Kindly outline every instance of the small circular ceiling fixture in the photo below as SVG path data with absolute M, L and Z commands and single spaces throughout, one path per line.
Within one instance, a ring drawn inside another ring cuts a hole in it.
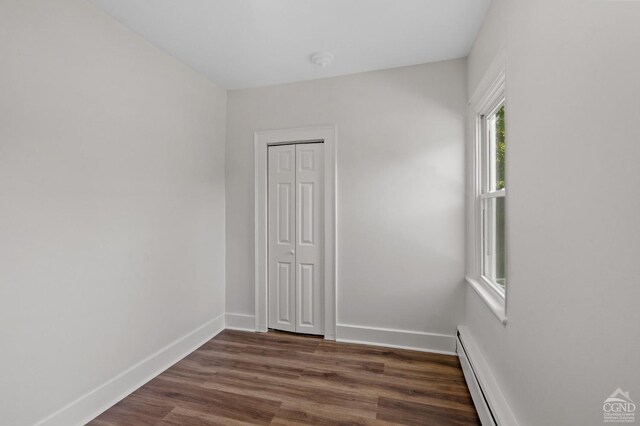
M 311 55 L 310 60 L 312 63 L 323 68 L 329 65 L 333 62 L 334 56 L 332 53 L 328 52 L 316 52 Z

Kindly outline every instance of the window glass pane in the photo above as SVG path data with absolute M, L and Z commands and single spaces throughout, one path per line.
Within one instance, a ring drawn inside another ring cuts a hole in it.
M 495 282 L 503 288 L 505 288 L 506 284 L 505 266 L 506 262 L 505 210 L 505 197 L 495 198 L 495 213 L 496 217 L 495 238 L 495 247 L 496 245 L 495 255 L 496 269 Z
M 505 227 L 505 197 L 483 199 L 482 238 L 482 250 L 483 254 L 482 269 L 482 275 L 488 280 L 504 290 L 506 283 L 506 250 Z
M 495 118 L 493 121 L 495 124 L 495 132 L 494 130 L 495 140 L 493 148 L 495 151 L 494 155 L 495 161 L 495 179 L 494 186 L 495 190 L 500 190 L 505 188 L 505 152 L 506 146 L 505 123 L 505 107 L 503 104 L 495 114 Z

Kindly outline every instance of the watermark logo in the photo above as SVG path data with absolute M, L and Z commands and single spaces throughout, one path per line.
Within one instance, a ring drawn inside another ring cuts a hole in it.
M 629 392 L 625 392 L 618 388 L 603 402 L 603 417 L 605 423 L 631 423 L 635 422 L 635 414 L 636 406 L 629 396 Z

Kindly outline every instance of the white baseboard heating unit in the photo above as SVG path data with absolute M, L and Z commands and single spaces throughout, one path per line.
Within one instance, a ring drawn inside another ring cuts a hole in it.
M 456 338 L 456 349 L 463 372 L 477 412 L 483 426 L 497 426 L 498 424 L 490 408 L 489 404 L 480 384 L 477 376 L 461 338 L 460 330 L 458 330 Z

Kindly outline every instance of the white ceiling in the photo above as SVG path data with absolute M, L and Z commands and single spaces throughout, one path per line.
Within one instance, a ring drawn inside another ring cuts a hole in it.
M 464 57 L 469 51 L 491 0 L 90 0 L 134 31 L 173 56 L 209 77 L 213 81 L 229 89 L 253 87 L 354 73 Z M 309 56 L 316 51 L 331 51 L 335 57 L 334 63 L 324 69 L 310 63 Z

